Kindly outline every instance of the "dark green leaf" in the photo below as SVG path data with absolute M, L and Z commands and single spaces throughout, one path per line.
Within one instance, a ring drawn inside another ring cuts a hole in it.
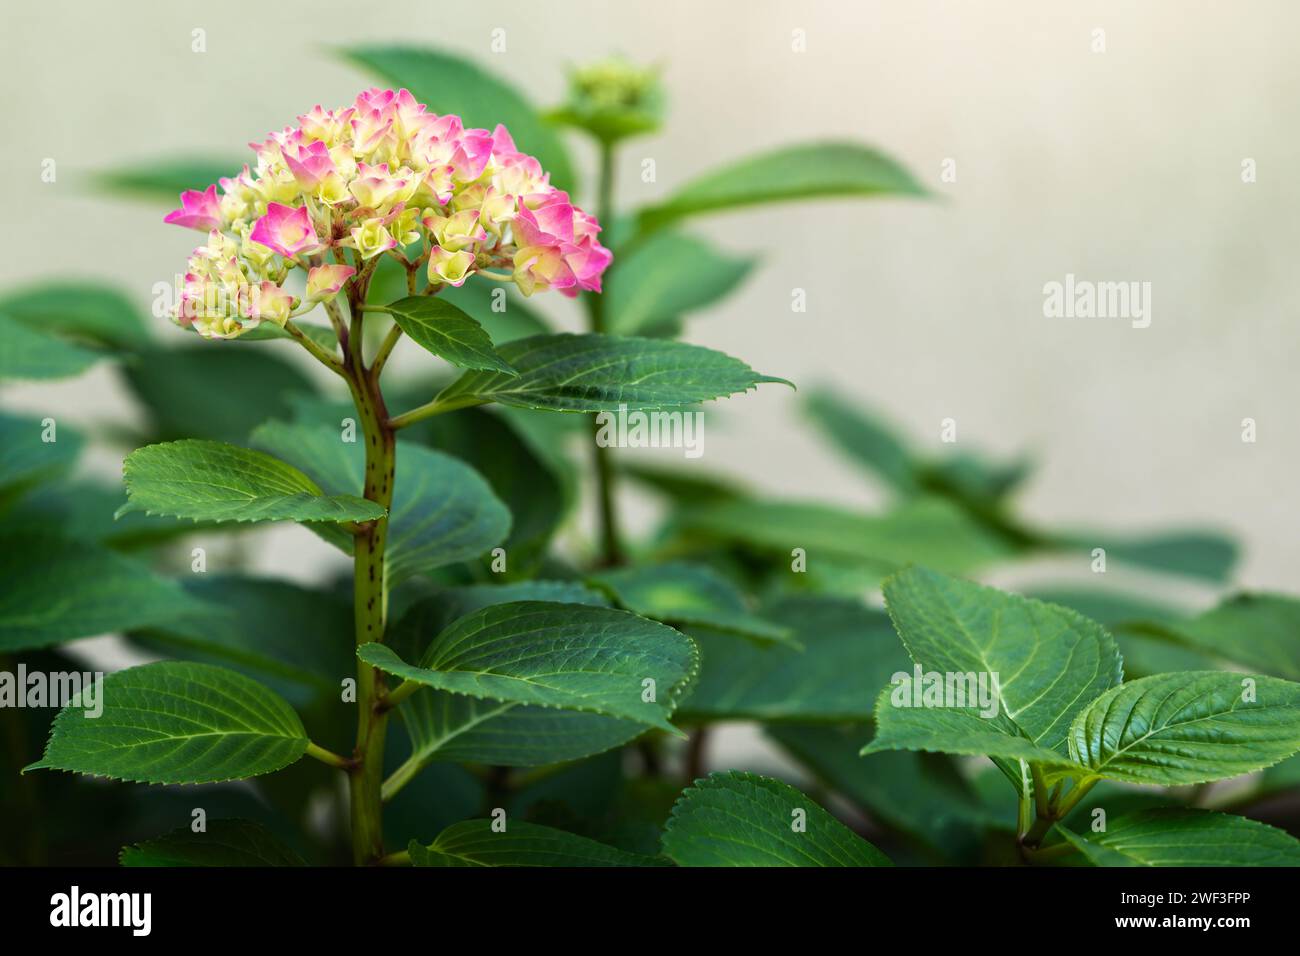
M 408 846 L 413 865 L 421 867 L 478 867 L 482 866 L 559 867 L 651 866 L 660 865 L 656 859 L 626 852 L 565 831 L 519 821 L 506 821 L 505 832 L 494 832 L 492 820 L 471 820 L 455 824 L 442 832 L 431 846 L 425 847 L 414 841 Z
M 1203 867 L 1247 866 L 1300 867 L 1300 842 L 1282 830 L 1247 818 L 1204 810 L 1184 808 L 1146 810 L 1109 820 L 1105 832 L 1078 834 L 1062 830 L 1063 835 L 1092 864 L 1098 866 L 1158 866 Z
M 707 565 L 683 561 L 603 571 L 590 577 L 593 582 L 611 594 L 620 606 L 641 615 L 670 623 L 703 626 L 715 630 L 738 634 L 765 642 L 794 643 L 790 629 L 776 624 L 750 612 L 741 593 L 727 580 Z
M 145 351 L 121 369 L 128 384 L 145 409 L 152 435 L 161 440 L 200 438 L 236 443 L 244 442 L 251 430 L 267 419 L 289 416 L 291 396 L 313 396 L 319 393 L 309 377 L 271 348 L 224 342 L 202 342 L 195 345 Z
M 681 866 L 704 867 L 731 866 L 839 866 L 868 867 L 892 865 L 884 854 L 854 833 L 798 790 L 778 781 L 748 773 L 715 773 L 684 790 L 666 825 L 662 843 L 664 854 Z
M 785 380 L 759 375 L 742 362 L 713 350 L 671 341 L 586 334 L 564 334 L 534 337 L 505 344 L 497 351 L 519 374 L 468 371 L 437 395 L 437 404 L 451 409 L 488 402 L 555 411 L 585 412 L 664 409 L 695 404 L 755 388 L 758 384 Z
M 793 595 L 770 602 L 762 608 L 763 618 L 790 628 L 802 649 L 778 645 L 760 646 L 738 636 L 693 626 L 688 629 L 701 649 L 701 676 L 681 705 L 683 719 L 834 720 L 870 718 L 876 694 L 907 661 L 886 615 L 851 599 L 817 595 Z
M 384 307 L 396 323 L 417 345 L 452 364 L 463 368 L 496 371 L 512 375 L 514 370 L 495 350 L 491 340 L 480 324 L 461 309 L 440 297 L 409 296 Z
M 302 858 L 261 825 L 245 820 L 210 820 L 205 832 L 196 833 L 187 825 L 161 837 L 123 848 L 120 855 L 121 865 L 129 867 L 219 867 L 304 866 Z
M 1098 776 L 1135 783 L 1174 785 L 1195 784 L 1245 774 L 1274 764 L 1300 750 L 1300 684 L 1282 680 L 1213 671 L 1167 673 L 1128 682 L 1100 696 L 1074 718 L 1069 735 L 1070 755 Z
M 405 663 L 387 645 L 365 644 L 358 651 L 359 658 L 389 674 L 427 686 L 477 698 L 591 712 L 633 720 L 677 734 L 667 719 L 675 705 L 675 695 L 697 669 L 697 653 L 691 641 L 673 629 L 626 612 L 592 606 L 528 601 L 491 606 L 463 617 L 435 637 L 416 667 Z
M 327 495 L 308 476 L 291 465 L 261 452 L 212 441 L 189 440 L 146 446 L 128 455 L 123 464 L 129 502 L 122 511 L 139 510 L 151 514 L 212 521 L 267 521 L 280 520 L 338 522 L 374 520 L 386 514 L 382 506 L 353 494 Z
M 146 783 L 202 783 L 244 778 L 278 770 L 300 759 L 309 742 L 297 714 L 281 698 L 249 678 L 222 668 L 199 663 L 159 662 L 116 672 L 98 683 L 97 692 L 104 712 L 93 720 L 74 702 L 56 716 L 43 758 L 24 770 L 53 769 Z
M 483 479 L 472 468 L 451 457 L 409 442 L 397 443 L 394 495 L 389 521 L 386 573 L 390 587 L 437 567 L 478 557 L 505 539 L 510 527 L 510 514 Z M 358 442 L 344 442 L 341 430 L 327 426 L 299 426 L 270 421 L 254 432 L 252 442 L 297 466 L 329 492 L 340 495 L 362 489 L 364 476 L 364 447 Z M 312 529 L 332 543 L 350 553 L 353 539 L 339 529 L 317 526 Z
M 0 579 L 5 583 L 0 595 L 0 651 L 14 651 L 48 646 L 79 638 L 162 624 L 202 610 L 202 605 L 186 595 L 177 583 L 157 576 L 145 565 L 89 543 L 65 540 L 49 535 L 21 535 L 6 533 L 0 536 Z

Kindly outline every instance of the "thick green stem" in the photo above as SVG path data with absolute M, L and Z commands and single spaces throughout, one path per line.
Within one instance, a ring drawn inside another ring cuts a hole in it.
M 383 752 L 389 707 L 383 706 L 385 683 L 382 672 L 358 660 L 357 683 L 358 726 L 354 759 L 357 765 L 350 776 L 351 816 L 354 862 L 360 865 L 377 863 L 383 856 L 382 807 Z M 348 380 L 361 422 L 365 445 L 364 497 L 390 509 L 395 475 L 395 434 L 387 423 L 387 411 L 376 379 L 366 373 L 359 324 L 362 289 L 352 298 L 353 328 L 349 337 Z M 356 644 L 383 641 L 385 632 L 387 604 L 385 553 L 388 523 L 386 516 L 358 527 L 354 536 L 354 620 Z
M 607 566 L 619 565 L 624 561 L 616 502 L 616 473 L 612 463 L 610 449 L 597 444 L 593 438 L 592 442 L 598 502 L 598 519 L 600 539 L 600 564 Z M 613 220 L 614 154 L 611 144 L 602 141 L 600 148 L 597 215 L 600 222 L 611 229 Z M 584 297 L 587 305 L 589 331 L 599 333 L 606 332 L 605 305 L 605 294 L 589 294 Z M 593 434 L 600 429 L 593 421 Z

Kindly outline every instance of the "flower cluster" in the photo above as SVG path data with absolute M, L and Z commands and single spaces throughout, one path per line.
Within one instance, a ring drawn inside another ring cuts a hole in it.
M 518 150 L 506 129 L 466 129 L 457 115 L 434 115 L 407 91 L 369 89 L 350 106 L 331 111 L 317 107 L 298 118 L 300 125 L 274 133 L 256 149 L 256 164 L 204 191 L 187 191 L 164 221 L 209 232 L 209 241 L 191 255 L 174 319 L 207 337 L 232 338 L 268 319 L 283 326 L 287 319 L 337 295 L 352 276 L 370 271 L 377 256 L 388 254 L 426 272 L 431 292 L 443 284 L 458 286 L 476 272 L 515 283 L 525 295 L 553 288 L 573 297 L 580 290 L 598 291 L 611 254 L 596 238 L 601 226 L 552 185 L 537 159 Z M 286 290 L 286 281 L 294 269 L 306 270 L 305 290 L 299 295 Z

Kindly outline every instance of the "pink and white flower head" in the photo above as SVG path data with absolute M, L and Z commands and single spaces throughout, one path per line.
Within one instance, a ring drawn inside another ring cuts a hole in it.
M 223 222 L 221 205 L 216 194 L 216 185 L 211 185 L 203 192 L 188 190 L 181 194 L 181 208 L 173 211 L 164 218 L 164 222 L 205 231 L 222 228 Z
M 304 205 L 295 208 L 272 202 L 268 204 L 266 214 L 256 222 L 249 238 L 287 258 L 292 258 L 305 251 L 310 252 L 318 250 L 321 245 L 312 225 L 308 210 Z
M 369 88 L 352 103 L 331 111 L 318 105 L 298 117 L 298 125 L 274 132 L 254 146 L 256 162 L 204 191 L 187 191 L 167 222 L 214 233 L 191 258 L 176 311 L 176 321 L 210 337 L 233 337 L 265 320 L 284 323 L 298 306 L 307 309 L 338 296 L 358 272 L 368 273 L 377 257 L 394 254 L 422 265 L 431 287 L 461 284 L 481 270 L 509 274 L 526 295 L 552 288 L 574 296 L 581 290 L 598 291 L 612 254 L 598 242 L 599 224 L 554 187 L 537 159 L 519 150 L 507 129 L 467 129 L 458 116 L 433 114 L 406 90 Z M 300 302 L 284 290 L 289 271 L 308 269 L 306 297 Z

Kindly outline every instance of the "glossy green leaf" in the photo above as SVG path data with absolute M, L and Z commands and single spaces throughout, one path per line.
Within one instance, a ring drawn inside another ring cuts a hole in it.
M 1063 836 L 1094 866 L 1240 867 L 1245 866 L 1300 867 L 1300 842 L 1283 830 L 1243 817 L 1192 808 L 1167 808 L 1147 810 L 1110 819 L 1104 832 L 1079 834 L 1062 830 Z
M 518 149 L 537 157 L 545 171 L 549 172 L 551 184 L 562 190 L 572 191 L 577 187 L 574 171 L 559 135 L 542 121 L 537 111 L 523 95 L 492 72 L 481 68 L 470 60 L 444 51 L 405 46 L 353 46 L 340 51 L 344 57 L 396 88 L 404 87 L 437 114 L 454 113 L 461 117 L 466 127 L 482 127 L 491 131 L 498 124 L 504 124 L 511 134 Z
M 653 335 L 675 331 L 682 315 L 712 304 L 728 295 L 740 285 L 755 264 L 756 259 L 727 256 L 718 251 L 715 245 L 680 232 L 672 231 L 655 235 L 629 252 L 626 257 L 616 258 L 606 278 L 605 309 L 608 332 L 620 335 Z
M 696 179 L 670 195 L 669 199 L 639 212 L 642 229 L 657 228 L 666 223 L 703 212 L 728 210 L 754 205 L 822 197 L 925 196 L 925 191 L 904 167 L 879 151 L 855 143 L 825 142 L 783 147 L 729 164 Z
M 1069 610 L 914 567 L 889 578 L 884 587 L 887 609 L 914 664 L 925 674 L 967 675 L 963 701 L 945 698 L 940 706 L 916 706 L 915 688 L 899 684 L 882 692 L 876 709 L 877 736 L 863 753 L 897 749 L 918 749 L 994 756 L 1013 781 L 1023 782 L 1022 770 L 1005 762 L 1025 760 L 1047 764 L 1066 764 L 1066 740 L 1071 721 L 1099 695 L 1122 680 L 1122 663 L 1115 641 L 1101 626 Z M 970 700 L 970 689 L 982 678 L 992 708 Z
M 1300 751 L 1300 684 L 1261 676 L 1247 676 L 1217 671 L 1167 673 L 1128 682 L 1105 693 L 1076 716 L 1069 733 L 1070 755 L 1099 776 L 1122 781 L 1173 786 L 1222 779 L 1262 769 Z
M 171 784 L 215 782 L 250 777 L 278 770 L 300 759 L 309 742 L 298 715 L 282 699 L 258 683 L 235 672 L 207 664 L 159 661 L 110 674 L 97 686 L 103 714 L 90 720 L 76 704 L 64 708 L 55 719 L 43 758 L 25 769 L 55 769 L 128 781 Z
M 685 406 L 749 390 L 761 384 L 785 380 L 759 375 L 741 361 L 709 349 L 671 341 L 586 334 L 558 334 L 520 340 L 502 345 L 497 351 L 519 374 L 469 371 L 439 393 L 436 403 L 449 409 L 490 402 L 525 408 L 575 412 L 618 411 L 622 405 L 629 410 L 651 410 Z
M 701 649 L 701 675 L 681 705 L 682 716 L 693 720 L 752 719 L 767 721 L 790 720 L 858 720 L 870 718 L 876 695 L 893 673 L 908 665 L 887 616 L 852 599 L 819 595 L 793 595 L 771 601 L 760 609 L 764 619 L 789 628 L 800 647 L 758 644 L 739 636 L 700 627 L 686 628 Z
M 413 443 L 398 442 L 393 504 L 390 512 L 386 562 L 389 587 L 394 587 L 411 577 L 444 565 L 480 557 L 505 538 L 510 528 L 510 514 L 481 476 L 459 460 Z M 327 426 L 301 426 L 270 422 L 255 430 L 251 442 L 300 468 L 325 490 L 342 498 L 361 490 L 364 483 L 364 449 L 360 442 L 344 442 L 340 429 Z M 312 530 L 350 554 L 353 540 L 340 529 L 317 525 Z
M 715 773 L 685 789 L 675 805 L 662 838 L 663 853 L 681 866 L 704 867 L 729 866 L 782 866 L 805 867 L 830 866 L 872 867 L 892 865 L 887 857 L 871 844 L 863 840 L 801 792 L 779 781 L 744 772 Z
M 417 345 L 452 364 L 463 368 L 496 371 L 511 375 L 514 370 L 494 349 L 491 338 L 478 322 L 461 309 L 440 297 L 410 296 L 386 305 L 385 310 L 397 324 Z
M 654 858 L 626 852 L 582 836 L 545 826 L 507 819 L 505 832 L 494 832 L 492 820 L 465 820 L 446 828 L 428 848 L 413 840 L 408 848 L 413 866 L 421 867 L 481 867 L 485 866 L 552 867 L 661 866 Z
M 20 534 L 9 531 L 0 535 L 0 579 L 5 583 L 0 595 L 0 651 L 15 651 L 54 645 L 65 641 L 160 624 L 205 610 L 197 600 L 187 595 L 176 582 L 158 576 L 146 565 L 86 542 L 63 539 L 47 534 Z
M 195 833 L 187 824 L 161 837 L 124 847 L 120 855 L 120 865 L 128 867 L 244 867 L 267 866 L 305 866 L 303 859 L 263 826 L 246 820 L 209 820 L 205 832 Z
M 592 575 L 590 580 L 613 596 L 619 605 L 637 614 L 674 624 L 701 625 L 715 630 L 739 634 L 759 641 L 797 644 L 790 629 L 767 620 L 749 610 L 741 593 L 727 580 L 707 565 L 683 562 L 667 563 L 609 570 Z
M 123 377 L 145 410 L 150 435 L 160 441 L 198 438 L 242 444 L 253 429 L 269 418 L 288 417 L 292 396 L 317 396 L 317 388 L 301 368 L 276 353 L 276 348 L 237 342 L 233 344 L 225 342 L 203 342 L 171 348 L 148 349 L 122 368 Z M 216 400 L 217 396 L 238 394 L 238 400 Z
M 677 734 L 669 721 L 679 687 L 694 675 L 698 665 L 696 648 L 687 637 L 670 628 L 623 611 L 590 606 L 527 601 L 491 606 L 461 618 L 434 638 L 417 666 L 403 662 L 389 646 L 368 643 L 357 650 L 359 658 L 389 674 L 430 687 L 478 698 L 592 712 L 632 720 Z
M 129 454 L 123 463 L 128 502 L 123 511 L 137 510 L 152 514 L 211 521 L 268 521 L 279 520 L 339 522 L 374 520 L 386 513 L 380 505 L 351 494 L 328 495 L 298 468 L 262 452 L 212 441 L 185 440 L 148 446 Z
M 438 761 L 504 766 L 538 766 L 574 760 L 614 748 L 645 732 L 644 723 L 578 711 L 475 698 L 425 687 L 408 698 L 398 711 L 412 744 L 409 761 L 419 766 Z M 451 588 L 410 607 L 393 628 L 388 642 L 401 659 L 417 660 L 431 638 L 460 617 L 493 605 L 519 601 L 542 601 L 606 605 L 603 596 L 577 583 L 550 581 L 522 581 L 513 584 Z

